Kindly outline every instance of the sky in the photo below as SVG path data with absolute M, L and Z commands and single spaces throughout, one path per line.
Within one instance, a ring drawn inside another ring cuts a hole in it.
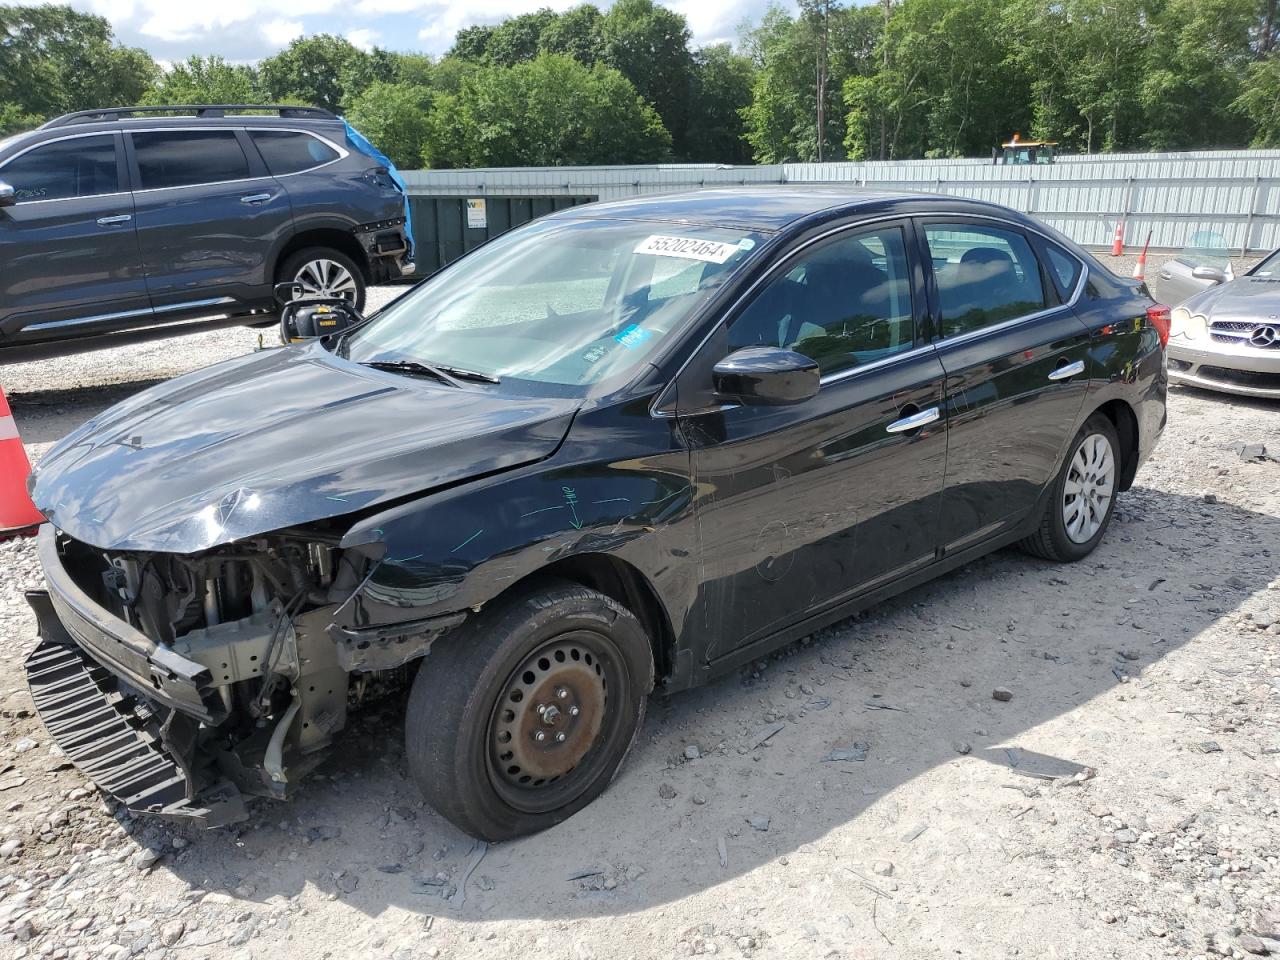
M 480 4 L 437 0 L 194 0 L 70 0 L 73 7 L 102 15 L 110 21 L 119 42 L 147 50 L 156 59 L 171 63 L 194 54 L 219 55 L 231 61 L 254 61 L 275 52 L 296 37 L 326 32 L 343 35 L 362 48 L 378 46 L 397 51 L 412 51 L 440 55 L 449 48 L 458 29 L 478 23 L 496 23 L 507 17 L 547 7 L 564 11 L 582 0 L 489 0 Z M 759 21 L 769 0 L 668 0 L 663 4 L 686 16 L 696 45 L 737 40 L 739 26 L 744 20 Z M 607 10 L 608 1 L 595 4 Z

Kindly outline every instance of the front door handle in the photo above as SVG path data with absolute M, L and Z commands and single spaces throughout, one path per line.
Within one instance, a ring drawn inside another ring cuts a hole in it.
M 941 413 L 939 407 L 932 407 L 893 422 L 886 427 L 887 432 L 894 433 L 901 433 L 916 430 L 941 419 Z
M 99 226 L 108 226 L 121 224 L 130 222 L 132 219 L 132 215 L 125 214 L 100 218 L 96 221 Z
M 1047 375 L 1048 379 L 1054 381 L 1065 380 L 1078 375 L 1084 371 L 1085 366 L 1083 360 L 1078 360 L 1059 367 Z
M 247 204 L 257 204 L 269 201 L 272 197 L 271 193 L 261 193 L 243 196 L 240 202 Z
M 1161 270 L 1158 275 L 1160 279 L 1165 280 L 1172 280 L 1172 275 L 1169 271 Z

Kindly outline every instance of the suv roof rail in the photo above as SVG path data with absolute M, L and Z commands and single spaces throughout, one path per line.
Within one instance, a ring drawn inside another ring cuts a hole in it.
M 189 105 L 111 107 L 73 112 L 53 119 L 45 123 L 41 129 L 118 119 L 127 119 L 136 115 L 169 114 L 193 114 L 198 118 L 224 118 L 228 112 L 254 111 L 260 113 L 275 113 L 285 119 L 337 120 L 336 115 L 327 110 L 315 107 L 292 105 L 246 104 L 187 104 Z

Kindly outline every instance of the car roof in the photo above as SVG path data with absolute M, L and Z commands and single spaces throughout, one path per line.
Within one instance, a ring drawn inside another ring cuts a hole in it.
M 0 151 L 20 144 L 24 146 L 42 141 L 95 133 L 173 128 L 210 127 L 259 127 L 322 131 L 331 131 L 342 126 L 342 121 L 336 117 L 328 118 L 285 116 L 261 114 L 234 115 L 219 117 L 203 117 L 187 114 L 163 114 L 131 116 L 94 120 L 90 119 L 55 125 L 46 125 L 0 140 Z
M 944 206 L 947 213 L 971 213 L 998 217 L 1025 225 L 1031 223 L 1024 215 L 996 204 L 936 194 L 840 186 L 772 185 L 768 186 L 738 186 L 645 196 L 571 207 L 549 216 L 558 219 L 625 219 L 731 227 L 762 232 L 779 232 L 806 221 L 822 220 L 858 209 L 879 213 L 927 213 Z

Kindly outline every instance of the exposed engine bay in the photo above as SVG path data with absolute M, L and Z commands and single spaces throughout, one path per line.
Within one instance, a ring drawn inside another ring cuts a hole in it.
M 378 561 L 319 539 L 280 533 L 222 546 L 195 556 L 153 552 L 104 551 L 44 527 L 40 551 L 51 590 L 31 595 L 45 642 L 27 663 L 39 709 L 53 730 L 59 716 L 103 715 L 93 686 L 131 730 L 132 738 L 119 734 L 124 765 L 134 771 L 152 768 L 158 761 L 132 741 L 139 738 L 181 770 L 182 785 L 172 770 L 129 781 L 128 790 L 109 786 L 122 771 L 100 769 L 99 750 L 78 758 L 74 735 L 64 745 L 74 762 L 135 809 L 199 820 L 209 827 L 244 817 L 239 792 L 282 799 L 323 756 L 323 749 L 345 725 L 349 708 L 404 686 L 412 677 L 413 663 L 454 620 L 374 629 L 362 625 L 360 589 Z M 82 662 L 68 660 L 73 643 Z

